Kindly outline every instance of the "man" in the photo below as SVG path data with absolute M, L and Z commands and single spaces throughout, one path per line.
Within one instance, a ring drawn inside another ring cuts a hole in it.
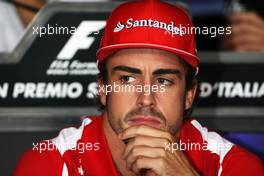
M 214 132 L 209 132 L 194 119 L 188 118 L 197 89 L 197 82 L 195 78 L 198 68 L 199 61 L 196 55 L 194 36 L 183 31 L 179 26 L 191 26 L 192 24 L 187 14 L 179 8 L 156 0 L 143 0 L 125 3 L 114 10 L 108 20 L 104 35 L 101 42 L 101 46 L 97 54 L 100 73 L 98 76 L 99 96 L 103 111 L 102 115 L 98 117 L 87 117 L 78 129 L 71 127 L 62 130 L 58 137 L 38 144 L 24 154 L 20 160 L 14 173 L 15 176 L 26 175 L 90 175 L 95 176 L 109 175 L 113 176 L 154 175 L 164 176 L 173 175 L 220 175 L 224 176 L 237 175 L 263 175 L 263 167 L 260 161 L 253 155 L 224 139 Z
M 6 52 L 10 52 L 14 49 L 22 35 L 24 28 L 23 24 L 17 11 L 14 5 L 9 3 L 9 0 L 8 2 L 4 1 L 0 1 L 0 47 L 0 51 L 1 53 Z

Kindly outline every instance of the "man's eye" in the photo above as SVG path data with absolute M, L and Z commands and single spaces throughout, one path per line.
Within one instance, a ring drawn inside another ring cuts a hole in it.
M 134 79 L 136 78 L 134 78 L 130 76 L 121 76 L 120 80 L 121 80 L 122 83 L 131 83 L 136 80 Z
M 158 78 L 157 81 L 159 84 L 168 85 L 172 85 L 173 83 L 173 82 L 167 79 L 163 78 Z

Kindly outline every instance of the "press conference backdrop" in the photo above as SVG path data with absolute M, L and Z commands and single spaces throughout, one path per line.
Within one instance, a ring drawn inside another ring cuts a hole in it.
M 79 124 L 83 116 L 99 114 L 95 97 L 97 93 L 97 88 L 95 77 L 98 72 L 96 65 L 96 54 L 105 24 L 106 19 L 110 12 L 119 3 L 65 3 L 58 2 L 50 4 L 38 13 L 33 22 L 28 27 L 20 43 L 12 53 L 0 53 L 0 136 L 6 143 L 0 147 L 1 155 L 8 155 L 4 171 L 10 173 L 18 157 L 26 147 L 32 147 L 33 141 L 54 137 L 58 130 L 66 126 Z M 209 128 L 223 133 L 228 138 L 244 145 L 263 157 L 264 153 L 258 144 L 252 145 L 246 141 L 263 141 L 264 123 L 264 53 L 201 52 L 199 56 L 201 60 L 199 75 L 200 85 L 200 93 L 195 105 L 193 116 Z M 14 155 L 10 155 L 13 149 Z

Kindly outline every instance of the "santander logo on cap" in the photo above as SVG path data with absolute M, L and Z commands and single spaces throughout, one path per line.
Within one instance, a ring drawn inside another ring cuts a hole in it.
M 186 33 L 182 30 L 181 31 L 181 27 L 178 27 L 174 26 L 174 22 L 172 20 L 170 24 L 168 24 L 165 22 L 160 21 L 151 19 L 152 18 L 148 19 L 134 20 L 133 18 L 129 18 L 126 22 L 126 24 L 124 25 L 119 21 L 113 31 L 114 32 L 116 33 L 121 31 L 124 29 L 130 29 L 138 27 L 147 27 L 161 29 L 165 30 L 165 32 L 169 32 L 174 34 L 178 34 L 178 35 L 182 36 Z
M 114 30 L 113 32 L 119 32 L 125 27 L 123 26 L 125 25 L 121 24 L 120 20 L 117 24 L 117 25 Z

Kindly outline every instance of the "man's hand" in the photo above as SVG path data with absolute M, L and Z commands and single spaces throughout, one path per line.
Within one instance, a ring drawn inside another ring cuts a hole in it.
M 255 13 L 253 12 L 238 12 L 240 13 L 236 13 L 229 17 L 229 20 L 231 28 L 232 33 L 228 36 L 224 36 L 222 43 L 223 48 L 235 51 L 264 51 L 264 20 Z
M 188 175 L 193 176 L 198 174 L 191 165 L 186 157 L 183 152 L 179 150 L 173 151 L 165 149 L 166 145 L 176 142 L 175 137 L 171 136 L 170 133 L 151 127 L 143 125 L 138 126 L 132 126 L 127 129 L 122 133 L 118 135 L 121 140 L 128 141 L 125 150 L 123 154 L 123 159 L 125 159 L 127 164 L 127 168 L 132 171 L 136 174 L 141 174 L 147 171 L 151 171 L 160 176 L 181 176 Z

